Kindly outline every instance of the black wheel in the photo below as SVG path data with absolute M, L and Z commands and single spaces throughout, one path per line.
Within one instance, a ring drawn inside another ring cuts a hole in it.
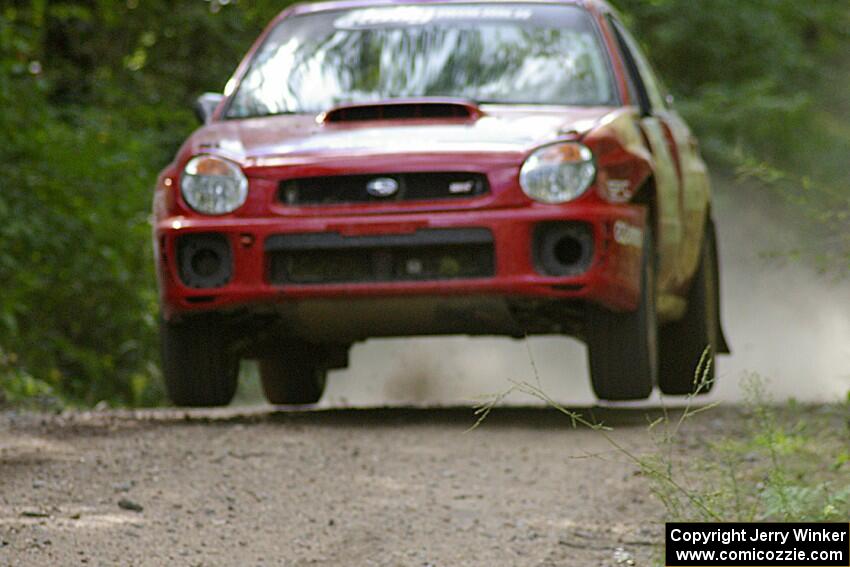
M 168 396 L 175 405 L 195 407 L 223 406 L 229 404 L 237 388 L 239 359 L 233 349 L 225 327 L 217 317 L 196 317 L 177 323 L 161 322 L 160 329 L 162 370 Z
M 674 395 L 706 394 L 713 388 L 715 376 L 715 358 L 717 339 L 720 335 L 718 318 L 719 302 L 716 243 L 713 223 L 709 220 L 706 225 L 699 265 L 687 297 L 687 309 L 683 318 L 662 328 L 659 334 L 660 356 L 659 387 L 663 394 Z
M 651 226 L 647 225 L 644 231 L 643 250 L 641 265 L 641 297 L 639 307 L 633 312 L 617 313 L 595 306 L 590 306 L 588 310 L 586 337 L 592 386 L 598 398 L 606 400 L 634 400 L 648 398 L 656 381 L 658 364 L 655 263 L 656 254 L 654 248 Z
M 319 401 L 325 389 L 327 371 L 321 364 L 323 358 L 321 349 L 309 344 L 293 342 L 285 345 L 272 356 L 262 358 L 258 361 L 261 381 L 266 398 L 271 403 L 277 405 L 292 405 L 313 404 Z

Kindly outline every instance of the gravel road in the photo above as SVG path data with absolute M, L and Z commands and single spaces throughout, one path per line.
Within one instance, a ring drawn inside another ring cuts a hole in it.
M 210 411 L 86 412 L 56 416 L 0 412 L 0 565 L 116 565 L 539 566 L 646 565 L 657 552 L 662 530 L 661 509 L 647 492 L 647 481 L 617 455 L 597 431 L 571 429 L 565 417 L 549 409 L 497 409 L 479 429 L 466 433 L 474 418 L 471 408 L 435 409 L 328 410 L 296 413 L 247 408 Z M 645 410 L 596 410 L 595 416 L 614 426 L 617 440 L 638 451 L 647 440 Z M 717 416 L 701 419 L 690 434 L 711 436 L 725 427 Z

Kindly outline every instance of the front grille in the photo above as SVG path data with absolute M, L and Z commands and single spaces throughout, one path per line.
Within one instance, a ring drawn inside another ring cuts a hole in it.
M 492 234 L 486 229 L 423 229 L 411 234 L 345 237 L 337 233 L 320 233 L 275 235 L 266 240 L 265 248 L 268 255 L 269 278 L 272 284 L 310 284 L 360 282 L 412 281 L 482 278 L 494 276 L 494 250 Z
M 416 172 L 410 173 L 329 176 L 294 179 L 281 182 L 279 189 L 279 202 L 291 206 L 309 206 L 354 203 L 413 201 L 469 198 L 481 196 L 489 192 L 489 186 L 485 175 L 475 173 L 457 172 Z

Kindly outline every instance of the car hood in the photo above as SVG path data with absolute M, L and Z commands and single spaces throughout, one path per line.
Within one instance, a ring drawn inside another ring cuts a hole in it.
M 320 124 L 313 115 L 285 115 L 214 122 L 201 128 L 191 136 L 181 153 L 184 159 L 199 153 L 215 153 L 234 160 L 246 167 L 276 166 L 337 157 L 400 154 L 478 153 L 524 155 L 537 146 L 560 139 L 581 137 L 601 122 L 613 109 L 609 107 L 530 107 L 482 105 L 482 116 L 468 120 L 397 120 Z

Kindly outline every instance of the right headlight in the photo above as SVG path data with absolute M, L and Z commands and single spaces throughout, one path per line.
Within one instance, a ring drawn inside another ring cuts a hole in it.
M 244 204 L 248 193 L 248 180 L 238 165 L 225 159 L 210 155 L 200 155 L 189 160 L 181 177 L 181 192 L 186 203 L 193 209 L 201 213 L 211 215 L 220 215 L 232 212 Z
M 565 203 L 582 195 L 590 186 L 595 178 L 596 170 L 591 150 L 582 144 L 575 142 L 565 142 L 542 147 L 531 154 L 522 165 L 520 172 L 520 184 L 525 194 L 536 201 L 551 204 Z

